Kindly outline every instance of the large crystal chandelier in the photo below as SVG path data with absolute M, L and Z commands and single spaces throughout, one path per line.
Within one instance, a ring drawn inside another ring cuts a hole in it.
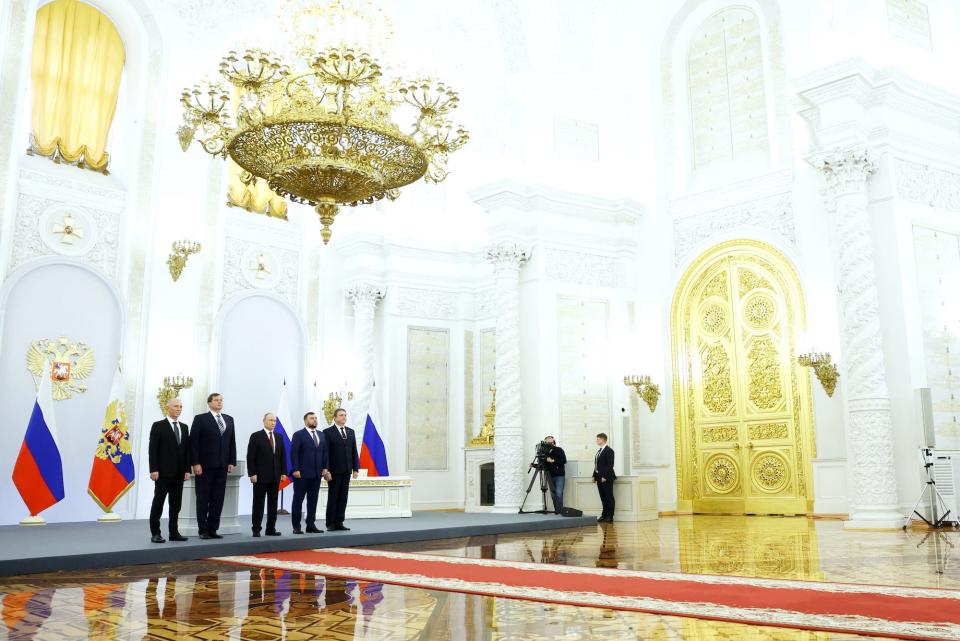
M 340 40 L 333 25 L 370 19 L 369 2 L 287 0 L 282 6 L 291 25 L 312 25 L 286 44 L 288 59 L 260 47 L 231 51 L 220 62 L 219 73 L 230 87 L 222 82 L 203 82 L 182 91 L 183 123 L 177 132 L 184 152 L 195 139 L 210 155 L 229 157 L 247 172 L 266 181 L 276 193 L 292 201 L 312 205 L 320 216 L 324 245 L 330 241 L 332 223 L 341 205 L 355 206 L 398 197 L 400 188 L 422 179 L 433 184 L 445 179 L 448 155 L 467 143 L 468 132 L 448 119 L 458 103 L 458 94 L 444 83 L 429 77 L 385 78 L 380 63 L 362 47 Z M 327 25 L 331 25 L 331 38 L 323 37 Z

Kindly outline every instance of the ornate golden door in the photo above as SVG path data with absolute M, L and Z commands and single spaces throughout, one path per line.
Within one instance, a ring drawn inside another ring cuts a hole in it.
M 812 505 L 809 459 L 813 456 L 812 422 L 810 412 L 809 373 L 796 364 L 795 347 L 797 335 L 805 329 L 804 306 L 798 280 L 792 266 L 777 250 L 761 242 L 743 240 L 724 243 L 706 252 L 687 270 L 674 296 L 672 318 L 679 510 L 709 513 L 804 514 Z

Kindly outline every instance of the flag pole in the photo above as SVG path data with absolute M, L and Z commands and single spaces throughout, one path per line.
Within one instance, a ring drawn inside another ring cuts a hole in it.
M 284 506 L 284 496 L 285 488 L 280 489 L 280 504 L 277 513 L 279 515 L 289 515 L 290 513 Z M 285 388 L 286 384 L 285 377 L 283 380 L 283 387 Z M 281 410 L 278 406 L 277 411 Z

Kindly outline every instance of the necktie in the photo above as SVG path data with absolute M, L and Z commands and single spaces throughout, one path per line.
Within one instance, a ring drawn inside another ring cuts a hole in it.
M 598 465 L 599 457 L 601 453 L 604 449 L 602 448 L 600 449 L 599 449 L 595 457 L 595 471 L 599 472 Z
M 177 421 L 174 421 L 173 424 L 174 431 L 178 446 L 181 444 L 181 435 L 179 430 L 179 426 Z
M 340 432 L 343 440 L 346 440 L 347 438 L 345 431 L 346 430 L 342 427 L 340 427 Z
M 313 440 L 315 444 L 315 447 L 319 447 L 319 440 L 317 435 L 316 430 L 311 430 L 310 432 Z
M 268 434 L 269 440 L 271 447 L 272 451 L 276 452 L 275 451 L 275 445 L 274 436 L 272 431 L 269 431 Z
M 223 435 L 225 431 L 225 425 L 220 415 L 219 414 L 215 415 L 215 416 L 219 429 L 221 435 Z

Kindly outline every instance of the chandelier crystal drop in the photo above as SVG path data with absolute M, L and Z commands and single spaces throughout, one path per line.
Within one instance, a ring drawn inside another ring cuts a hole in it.
M 322 46 L 316 33 L 288 44 L 291 62 L 265 49 L 251 48 L 227 53 L 218 70 L 225 82 L 203 82 L 182 91 L 183 125 L 176 131 L 184 152 L 194 140 L 208 153 L 230 159 L 251 175 L 264 179 L 277 194 L 314 207 L 320 218 L 324 245 L 329 242 L 333 222 L 341 205 L 355 206 L 398 197 L 400 188 L 422 179 L 433 184 L 446 179 L 448 157 L 468 142 L 468 131 L 449 120 L 459 101 L 458 93 L 445 83 L 429 77 L 385 78 L 381 64 L 368 52 L 339 40 Z M 356 21 L 358 15 L 375 16 L 359 12 L 360 2 L 345 8 L 342 0 L 314 4 L 299 0 L 287 4 L 298 8 L 300 20 L 309 6 L 325 19 L 340 14 Z

